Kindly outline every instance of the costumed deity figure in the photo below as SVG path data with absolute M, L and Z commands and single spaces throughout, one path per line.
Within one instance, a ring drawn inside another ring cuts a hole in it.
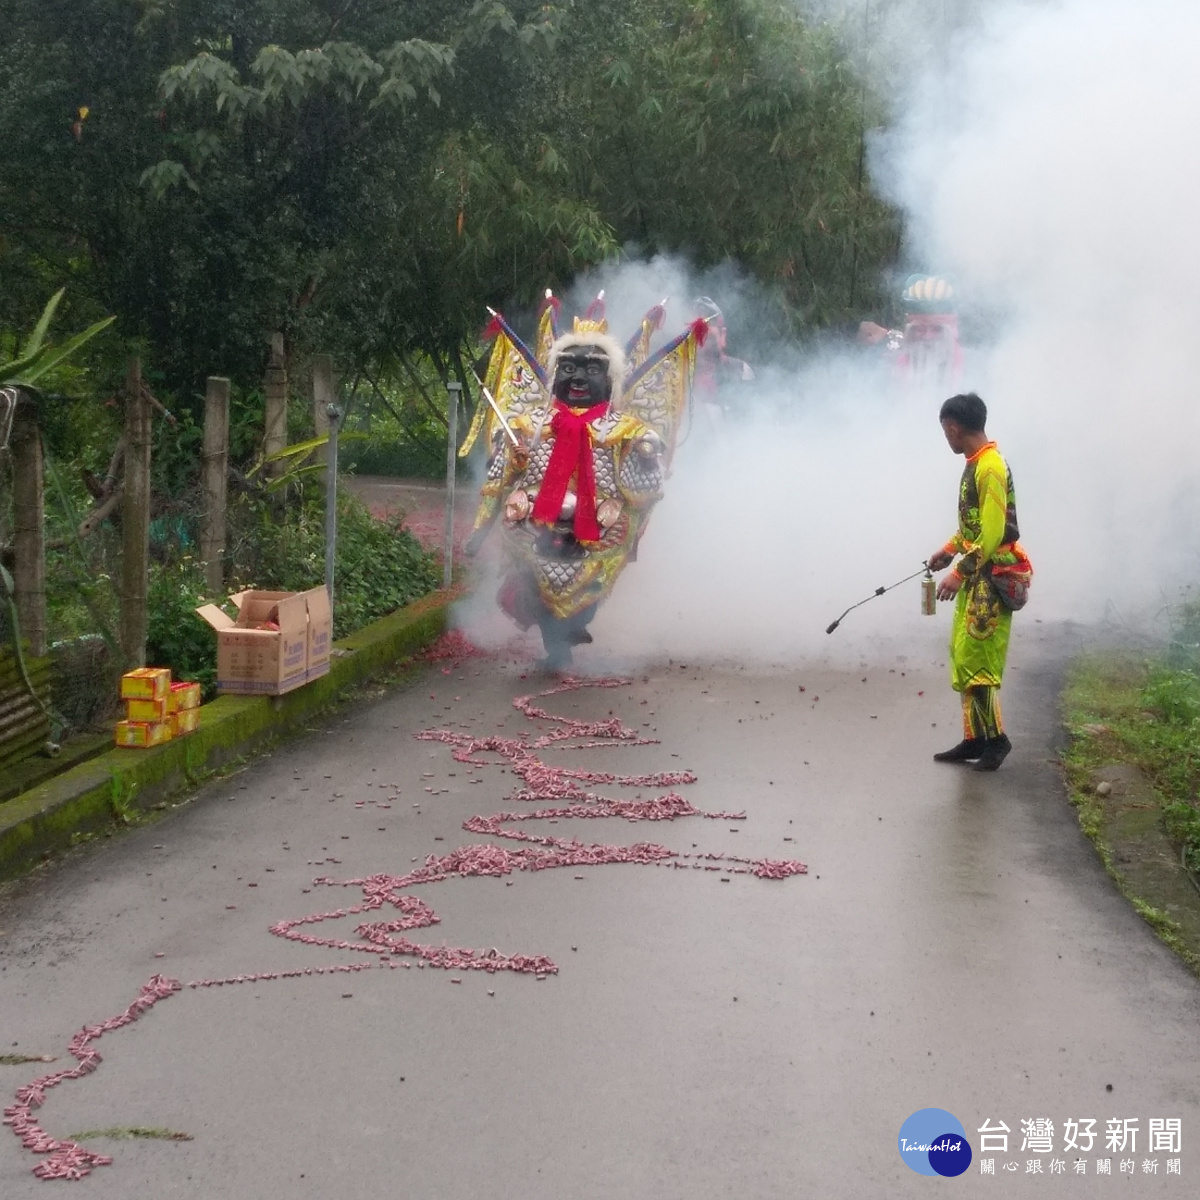
M 547 291 L 533 351 L 522 342 L 497 312 L 484 335 L 496 337 L 484 381 L 484 398 L 459 455 L 465 456 L 482 435 L 490 452 L 474 531 L 465 549 L 474 554 L 497 521 L 501 519 L 507 568 L 498 602 L 523 630 L 537 624 L 542 634 L 548 669 L 562 669 L 571 663 L 572 646 L 593 641 L 586 627 L 636 550 L 668 472 L 681 419 L 689 401 L 696 351 L 709 332 L 702 319 L 652 354 L 651 342 L 665 315 L 662 304 L 650 310 L 625 348 L 609 336 L 602 292 L 569 332 L 558 336 L 559 302 Z
M 951 282 L 941 277 L 917 274 L 909 276 L 901 296 L 906 312 L 905 325 L 895 361 L 897 369 L 906 384 L 916 389 L 946 392 L 957 389 L 963 375 L 963 352 L 959 341 L 957 316 L 954 311 L 955 289 Z

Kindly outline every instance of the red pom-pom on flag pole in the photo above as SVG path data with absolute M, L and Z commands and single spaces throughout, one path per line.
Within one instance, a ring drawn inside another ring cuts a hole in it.
M 601 321 L 605 318 L 606 310 L 605 293 L 602 289 L 596 297 L 589 305 L 585 314 L 585 319 L 591 321 L 597 322 Z

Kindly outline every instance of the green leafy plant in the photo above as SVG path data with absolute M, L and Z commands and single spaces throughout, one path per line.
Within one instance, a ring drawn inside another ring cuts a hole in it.
M 211 629 L 195 615 L 195 609 L 215 597 L 207 596 L 202 566 L 188 555 L 178 561 L 154 565 L 151 569 L 148 606 L 147 660 L 154 665 L 170 667 L 175 678 L 201 683 L 206 700 L 214 694 L 216 678 L 215 641 Z
M 290 445 L 263 457 L 260 461 L 254 464 L 247 473 L 247 478 L 254 478 L 269 464 L 289 464 L 286 470 L 267 480 L 264 486 L 268 492 L 278 491 L 309 478 L 317 477 L 327 468 L 326 461 L 308 462 L 309 457 L 329 444 L 329 435 L 321 435 L 302 442 Z M 367 440 L 368 434 L 357 432 L 341 432 L 338 439 L 339 443 Z
M 376 520 L 358 499 L 340 491 L 338 499 L 339 522 L 336 565 L 334 633 L 339 638 L 435 589 L 440 581 L 436 561 L 404 527 L 402 517 L 387 522 Z M 314 484 L 298 482 L 289 492 L 281 518 L 275 497 L 244 496 L 231 514 L 237 532 L 231 553 L 233 574 L 238 586 L 302 591 L 324 582 L 325 528 L 324 491 Z
M 109 805 L 113 818 L 118 824 L 126 826 L 133 824 L 137 819 L 138 814 L 133 802 L 138 786 L 131 783 L 119 773 L 113 773 L 110 778 L 109 793 Z
M 61 288 L 49 300 L 33 330 L 22 345 L 16 357 L 0 366 L 0 384 L 13 385 L 31 389 L 49 372 L 64 363 L 84 345 L 113 322 L 116 318 L 111 316 L 98 321 L 60 345 L 48 344 L 46 338 L 50 324 L 66 290 Z

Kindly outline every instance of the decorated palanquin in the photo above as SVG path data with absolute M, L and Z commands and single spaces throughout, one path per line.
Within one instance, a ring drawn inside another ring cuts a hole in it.
M 483 382 L 485 393 L 459 455 L 466 456 L 481 437 L 488 449 L 486 474 L 469 552 L 475 552 L 497 520 L 501 521 L 506 562 L 498 603 L 523 628 L 539 625 L 551 668 L 571 662 L 571 646 L 592 640 L 586 627 L 627 563 L 636 557 L 638 544 L 663 487 L 689 403 L 697 348 L 708 334 L 705 321 L 697 321 L 657 349 L 651 347 L 666 314 L 660 304 L 649 311 L 624 347 L 609 336 L 602 292 L 568 333 L 559 333 L 560 302 L 547 291 L 532 349 L 494 312 L 484 336 L 495 338 Z

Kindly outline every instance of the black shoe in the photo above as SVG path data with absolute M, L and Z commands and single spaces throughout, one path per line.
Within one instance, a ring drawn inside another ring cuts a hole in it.
M 585 629 L 581 628 L 573 631 L 568 634 L 568 641 L 570 645 L 592 644 L 593 640 L 593 636 Z
M 988 739 L 980 738 L 964 739 L 964 740 L 950 750 L 935 753 L 934 760 L 940 762 L 964 762 L 978 760 L 984 755 Z
M 979 771 L 994 771 L 998 769 L 1012 748 L 1012 744 L 1006 734 L 1002 734 L 997 737 L 987 739 L 985 747 L 973 769 Z

